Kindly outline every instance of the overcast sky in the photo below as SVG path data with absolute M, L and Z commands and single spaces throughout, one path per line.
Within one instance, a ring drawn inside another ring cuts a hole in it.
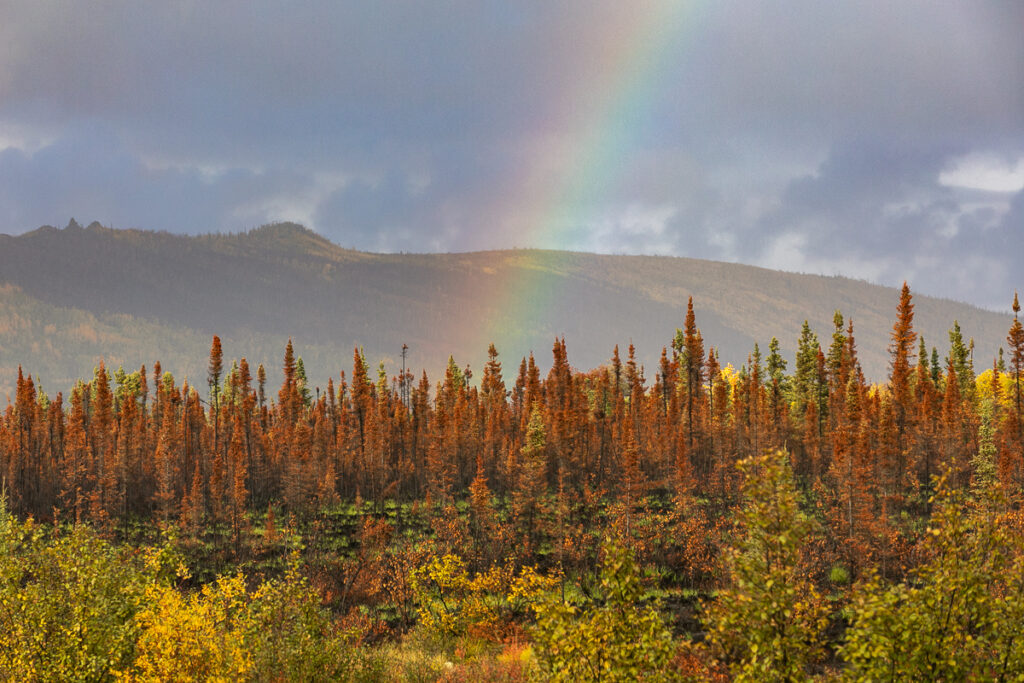
M 344 246 L 381 251 L 449 251 L 536 246 L 615 253 L 667 254 L 743 262 L 781 269 L 853 276 L 889 285 L 908 280 L 915 290 L 1006 310 L 1015 289 L 1024 286 L 1024 2 L 658 2 L 518 0 L 514 2 L 32 2 L 0 0 L 0 231 L 12 234 L 69 220 L 188 233 L 239 231 L 280 219 L 300 222 Z

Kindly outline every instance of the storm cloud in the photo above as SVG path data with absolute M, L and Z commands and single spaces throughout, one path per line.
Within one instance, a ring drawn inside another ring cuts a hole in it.
M 75 217 L 83 222 L 184 232 L 237 231 L 275 220 L 300 221 L 343 246 L 384 251 L 442 251 L 539 246 L 619 253 L 675 254 L 866 278 L 1003 309 L 1024 281 L 1020 256 L 1024 242 L 1024 7 L 1017 3 L 511 2 L 0 3 L 0 231 L 16 233 Z

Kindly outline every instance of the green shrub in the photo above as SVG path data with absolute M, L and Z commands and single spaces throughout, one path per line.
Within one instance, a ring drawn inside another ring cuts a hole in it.
M 599 594 L 594 600 L 579 606 L 551 598 L 535 606 L 537 626 L 534 632 L 538 658 L 547 681 L 655 681 L 668 680 L 672 673 L 668 670 L 675 650 L 671 635 L 654 606 L 642 603 L 643 592 L 631 552 L 608 541 L 605 545 Z
M 113 671 L 128 665 L 132 661 L 138 628 L 134 618 L 143 605 L 145 586 L 155 579 L 158 562 L 146 562 L 147 555 L 128 549 L 118 549 L 100 539 L 87 527 L 77 527 L 68 535 L 46 538 L 41 527 L 30 522 L 18 522 L 9 512 L 4 501 L 0 499 L 0 680 L 71 681 L 111 679 Z

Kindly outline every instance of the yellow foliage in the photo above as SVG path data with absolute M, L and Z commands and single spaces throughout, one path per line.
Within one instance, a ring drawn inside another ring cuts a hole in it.
M 727 363 L 725 366 L 721 367 L 720 374 L 721 380 L 728 383 L 730 387 L 730 391 L 735 391 L 737 383 L 739 382 L 739 374 L 731 363 Z
M 141 630 L 137 643 L 137 655 L 134 670 L 118 676 L 121 681 L 233 681 L 245 677 L 252 668 L 251 658 L 246 650 L 239 617 L 246 611 L 247 597 L 243 576 L 237 576 L 221 577 L 215 583 L 206 585 L 198 595 L 184 596 L 170 586 L 149 585 L 146 592 L 149 604 L 137 617 Z
M 991 399 L 993 394 L 992 387 L 992 376 L 993 372 L 990 367 L 978 375 L 975 380 L 975 384 L 978 398 L 983 402 Z M 999 405 L 1003 408 L 1009 408 L 1013 405 L 1014 389 L 1014 378 L 1009 373 L 1000 373 L 1000 393 L 1001 393 Z
M 149 681 L 345 680 L 362 664 L 356 643 L 360 632 L 335 625 L 302 575 L 296 553 L 282 579 L 265 581 L 250 594 L 242 575 L 223 576 L 195 593 L 184 593 L 176 586 L 190 574 L 171 537 L 159 546 L 132 550 L 114 547 L 83 525 L 68 534 L 47 536 L 33 521 L 20 522 L 10 514 L 0 491 L 0 681 L 93 680 Z
M 516 571 L 512 565 L 496 566 L 471 576 L 463 560 L 458 555 L 449 554 L 433 558 L 427 564 L 412 572 L 411 579 L 419 605 L 418 611 L 420 623 L 429 633 L 458 636 L 468 633 L 497 635 L 516 616 L 522 614 L 545 593 L 554 590 L 559 581 L 558 577 L 539 575 L 533 567 L 526 567 Z

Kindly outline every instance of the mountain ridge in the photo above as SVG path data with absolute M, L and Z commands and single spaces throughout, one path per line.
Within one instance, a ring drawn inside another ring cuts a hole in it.
M 0 235 L 0 352 L 0 391 L 9 390 L 19 364 L 59 389 L 88 373 L 101 356 L 125 361 L 127 369 L 158 360 L 171 372 L 202 376 L 211 334 L 225 338 L 225 356 L 266 363 L 268 371 L 276 371 L 287 338 L 293 338 L 314 385 L 351 368 L 352 347 L 363 346 L 374 365 L 382 359 L 394 375 L 402 343 L 410 345 L 409 368 L 426 368 L 434 378 L 450 356 L 478 370 L 486 358 L 487 342 L 496 343 L 508 376 L 531 350 L 544 367 L 554 338 L 565 336 L 571 364 L 585 370 L 607 362 L 616 343 L 623 354 L 631 340 L 652 381 L 657 357 L 683 323 L 687 299 L 692 295 L 706 347 L 718 347 L 723 361 L 743 364 L 757 341 L 765 353 L 771 336 L 778 337 L 791 370 L 801 321 L 808 318 L 823 348 L 830 343 L 833 310 L 853 317 L 860 356 L 870 378 L 881 381 L 887 373 L 887 348 L 898 296 L 896 289 L 839 276 L 790 273 L 760 267 L 681 257 L 595 254 L 526 249 L 447 253 L 376 254 L 347 249 L 296 223 L 271 224 L 242 233 L 191 236 L 135 229 L 112 229 L 93 222 L 84 228 L 73 220 L 65 230 L 46 226 L 18 236 Z M 1011 317 L 958 302 L 915 294 L 918 329 L 944 355 L 948 345 L 946 331 L 959 319 L 964 335 L 976 339 L 978 371 L 985 368 L 1005 338 Z M 530 284 L 518 319 L 506 307 L 510 283 Z M 27 319 L 27 309 L 46 319 L 49 331 L 2 322 Z M 76 341 L 73 322 L 104 330 L 104 334 Z M 166 347 L 167 357 L 143 355 Z M 480 340 L 491 329 L 495 339 Z

